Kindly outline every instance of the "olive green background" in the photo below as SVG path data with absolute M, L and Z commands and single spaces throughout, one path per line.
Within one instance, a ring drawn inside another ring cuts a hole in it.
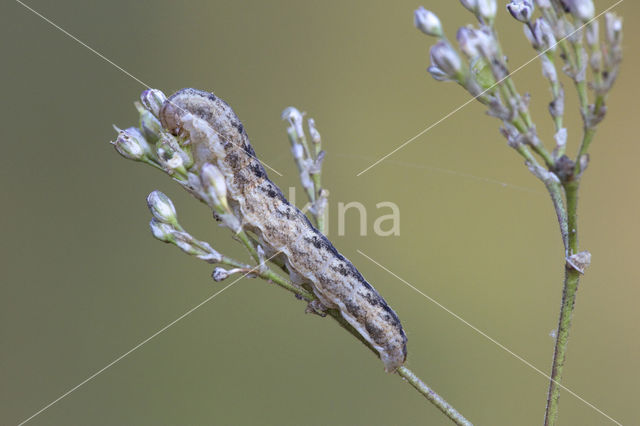
M 229 102 L 242 119 L 260 158 L 285 176 L 270 175 L 284 190 L 298 181 L 280 112 L 292 103 L 315 118 L 327 151 L 324 179 L 331 194 L 331 239 L 398 312 L 408 334 L 409 366 L 477 425 L 541 425 L 548 380 L 356 252 L 362 251 L 544 371 L 549 371 L 561 292 L 563 255 L 553 210 L 544 189 L 497 132 L 499 123 L 474 102 L 360 177 L 355 174 L 466 101 L 469 96 L 455 85 L 436 82 L 427 75 L 429 40 L 411 25 L 416 1 L 276 1 L 111 2 L 29 0 L 28 4 L 147 84 L 169 93 L 188 86 L 211 90 Z M 229 255 L 246 256 L 225 229 L 218 228 L 207 210 L 160 173 L 119 157 L 108 142 L 114 138 L 113 123 L 125 128 L 138 118 L 132 103 L 145 87 L 15 2 L 6 1 L 1 8 L 2 106 L 0 289 L 0 424 L 16 425 L 223 287 L 209 278 L 211 267 L 151 238 L 144 198 L 153 188 L 166 192 L 176 203 L 183 225 Z M 285 292 L 258 280 L 242 280 L 33 419 L 32 425 L 449 425 L 445 417 L 396 376 L 384 373 L 381 362 L 332 321 L 304 314 L 304 305 Z M 623 424 L 640 424 L 637 398 L 640 373 L 638 240 L 639 236 L 638 48 L 640 5 L 627 0 L 616 8 L 625 18 L 625 63 L 609 103 L 609 115 L 599 130 L 581 192 L 581 248 L 591 250 L 594 262 L 580 286 L 564 384 Z M 549 144 L 548 92 L 536 61 L 515 74 L 519 90 L 533 93 L 533 111 L 540 133 Z M 519 25 L 501 7 L 498 25 L 513 69 L 533 57 Z M 603 425 L 612 423 L 576 398 L 563 391 L 560 415 L 562 425 Z M 380 201 L 393 201 L 401 208 L 401 236 L 381 237 L 372 234 L 373 219 L 389 211 L 374 207 Z M 357 216 L 351 211 L 345 236 L 337 236 L 337 202 L 361 201 L 369 211 L 369 236 L 359 236 Z M 449 35 L 473 18 L 455 0 L 441 0 L 424 3 L 439 14 Z M 567 82 L 569 145 L 575 150 L 580 126 L 572 86 Z M 596 1 L 600 11 L 614 2 Z

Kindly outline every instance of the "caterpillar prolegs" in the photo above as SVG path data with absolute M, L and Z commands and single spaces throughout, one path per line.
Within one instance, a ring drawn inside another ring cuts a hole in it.
M 315 229 L 304 214 L 288 202 L 278 187 L 270 181 L 264 168 L 257 158 L 241 122 L 228 104 L 211 93 L 189 88 L 174 93 L 163 103 L 159 116 L 163 127 L 175 134 L 188 134 L 195 166 L 199 169 L 206 163 L 213 163 L 223 172 L 228 190 L 229 204 L 242 220 L 242 225 L 257 236 L 266 253 L 280 253 L 293 281 L 298 284 L 305 283 L 310 286 L 324 308 L 337 308 L 347 322 L 352 325 L 379 354 L 387 372 L 395 371 L 406 359 L 406 337 L 398 317 L 376 290 L 367 282 L 350 261 L 340 254 L 326 237 Z

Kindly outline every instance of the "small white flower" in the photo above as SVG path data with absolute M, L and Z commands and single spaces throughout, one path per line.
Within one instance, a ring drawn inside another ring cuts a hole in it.
M 549 59 L 546 55 L 541 55 L 540 57 L 542 65 L 542 73 L 545 78 L 551 82 L 555 83 L 558 79 L 557 72 L 554 62 Z
M 229 272 L 225 269 L 221 267 L 216 267 L 213 272 L 212 275 L 213 280 L 217 282 L 223 281 L 224 279 L 228 278 L 229 274 Z
M 320 134 L 316 128 L 315 125 L 315 121 L 313 118 L 309 118 L 308 121 L 309 133 L 311 137 L 312 142 L 316 144 L 320 143 L 321 142 L 321 138 Z
M 451 81 L 451 80 L 447 74 L 442 70 L 436 66 L 431 66 L 427 67 L 427 71 L 432 77 L 433 78 L 438 81 Z
M 550 26 L 544 18 L 538 18 L 532 25 L 533 31 L 528 24 L 524 26 L 524 33 L 535 49 L 544 51 L 548 50 L 551 51 L 555 51 L 557 41 Z
M 458 31 L 456 36 L 460 48 L 464 54 L 473 59 L 482 56 L 488 59 L 492 59 L 497 53 L 496 45 L 491 34 L 481 29 L 480 30 L 469 27 L 461 27 Z
M 431 63 L 435 66 L 450 78 L 455 80 L 462 70 L 462 62 L 456 51 L 445 41 L 440 41 L 431 47 L 430 53 Z
M 497 4 L 496 0 L 477 0 L 477 11 L 480 16 L 485 20 L 490 21 L 496 16 L 497 10 Z
M 513 17 L 519 21 L 524 23 L 529 22 L 534 10 L 534 6 L 532 0 L 513 0 L 506 6 L 508 11 Z
M 144 107 L 149 111 L 156 117 L 159 117 L 159 113 L 162 106 L 167 99 L 163 92 L 159 90 L 155 89 L 149 89 L 142 92 L 141 97 L 141 101 Z
M 173 156 L 166 161 L 166 165 L 171 169 L 177 169 L 184 165 L 184 162 L 181 156 L 176 152 L 174 152 Z
M 120 130 L 117 140 L 112 143 L 119 154 L 126 158 L 139 161 L 145 158 L 150 151 L 149 145 L 139 129 L 131 127 L 125 130 Z
M 291 106 L 284 109 L 281 115 L 281 119 L 288 121 L 295 130 L 298 137 L 304 137 L 303 122 L 303 115 L 296 107 Z
M 168 243 L 173 241 L 173 234 L 174 228 L 170 225 L 166 223 L 159 222 L 156 218 L 152 218 L 149 225 L 153 236 L 160 241 Z
M 595 9 L 594 4 L 592 0 L 561 0 L 561 2 L 570 12 L 573 16 L 580 20 L 584 22 L 588 21 L 594 18 L 595 13 Z
M 586 40 L 588 45 L 592 46 L 596 46 L 598 44 L 599 34 L 599 24 L 597 20 L 590 23 L 586 28 L 585 34 Z
M 443 37 L 443 32 L 441 23 L 437 15 L 421 6 L 414 11 L 414 23 L 415 27 L 427 35 L 437 37 Z
M 304 156 L 304 148 L 301 144 L 297 143 L 294 143 L 291 148 L 292 154 L 295 160 L 302 160 Z
M 150 193 L 147 198 L 147 205 L 153 217 L 158 221 L 162 223 L 173 224 L 177 223 L 176 211 L 172 201 L 163 193 L 157 190 Z
M 226 197 L 227 191 L 226 180 L 219 168 L 210 163 L 206 163 L 202 166 L 201 173 L 202 185 L 210 197 L 215 205 L 220 205 L 228 210 L 228 206 Z
M 622 19 L 613 13 L 607 13 L 605 16 L 605 21 L 606 33 L 608 42 L 612 45 L 618 44 L 620 42 L 622 30 Z

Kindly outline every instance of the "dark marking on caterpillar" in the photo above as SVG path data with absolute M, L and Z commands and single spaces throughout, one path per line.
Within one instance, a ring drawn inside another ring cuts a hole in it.
M 195 168 L 199 169 L 206 163 L 215 164 L 224 175 L 228 189 L 228 201 L 232 208 L 242 216 L 244 226 L 259 237 L 260 241 L 275 253 L 281 252 L 287 269 L 292 277 L 303 280 L 301 285 L 312 290 L 323 308 L 338 309 L 343 317 L 379 354 L 387 371 L 395 371 L 406 359 L 406 336 L 398 317 L 376 290 L 369 284 L 351 262 L 339 253 L 330 241 L 316 229 L 302 212 L 290 204 L 276 185 L 270 181 L 264 168 L 256 157 L 243 125 L 229 105 L 214 94 L 194 89 L 182 89 L 168 98 L 161 109 L 160 118 L 164 127 L 175 134 L 187 132 L 191 142 Z

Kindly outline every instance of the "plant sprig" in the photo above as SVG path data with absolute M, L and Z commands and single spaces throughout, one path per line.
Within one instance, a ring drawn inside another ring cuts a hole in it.
M 457 83 L 488 108 L 488 114 L 502 120 L 501 132 L 510 146 L 524 159 L 527 167 L 545 186 L 550 195 L 556 214 L 565 251 L 565 274 L 561 308 L 545 415 L 545 425 L 557 424 L 559 394 L 578 282 L 591 260 L 589 252 L 579 251 L 577 219 L 578 194 L 581 178 L 589 162 L 589 149 L 598 125 L 606 115 L 606 99 L 618 74 L 622 55 L 622 20 L 613 13 L 605 13 L 605 37 L 601 40 L 593 0 L 535 0 L 512 0 L 507 5 L 508 13 L 523 24 L 525 36 L 537 53 L 542 65 L 542 74 L 549 84 L 552 98 L 548 108 L 555 128 L 555 144 L 551 153 L 540 139 L 529 110 L 529 95 L 521 95 L 516 88 L 494 26 L 497 9 L 496 0 L 461 0 L 462 5 L 476 16 L 479 25 L 463 27 L 458 30 L 456 37 L 461 56 L 446 38 L 441 22 L 434 13 L 421 7 L 414 14 L 414 25 L 423 33 L 439 39 L 430 50 L 431 65 L 428 70 L 432 77 L 439 81 L 452 81 Z M 574 82 L 583 124 L 582 133 L 575 158 L 570 158 L 566 153 L 569 132 L 564 126 L 564 89 L 558 77 L 559 58 L 563 63 L 562 71 Z M 535 6 L 540 10 L 540 17 L 534 18 Z
M 160 90 L 151 89 L 143 92 L 140 103 L 135 104 L 140 116 L 139 126 L 121 130 L 116 127 L 119 134 L 113 144 L 116 150 L 126 158 L 147 164 L 164 172 L 212 210 L 216 219 L 233 232 L 234 238 L 244 246 L 251 258 L 249 264 L 222 254 L 205 241 L 195 238 L 179 222 L 174 204 L 167 196 L 159 191 L 153 191 L 147 198 L 147 204 L 152 216 L 150 226 L 153 236 L 163 242 L 177 246 L 185 253 L 215 266 L 211 277 L 217 282 L 225 280 L 234 275 L 241 277 L 257 277 L 274 284 L 294 294 L 297 298 L 308 302 L 307 311 L 330 317 L 378 356 L 378 352 L 345 320 L 337 309 L 315 310 L 314 306 L 320 301 L 311 290 L 297 284 L 274 270 L 273 266 L 288 274 L 286 266 L 279 261 L 278 252 L 267 256 L 256 238 L 242 227 L 242 218 L 228 205 L 226 180 L 216 165 L 207 162 L 199 168 L 195 167 L 187 134 L 175 136 L 163 128 L 158 118 L 161 105 L 167 100 Z M 307 121 L 312 146 L 308 144 L 303 125 L 303 116 L 296 108 L 290 107 L 283 112 L 283 118 L 289 122 L 288 134 L 291 142 L 293 158 L 298 167 L 301 183 L 311 203 L 310 213 L 320 232 L 326 232 L 324 217 L 329 192 L 321 187 L 321 175 L 324 152 L 321 148 L 321 139 L 313 118 Z M 401 366 L 395 372 L 456 424 L 467 426 L 472 424 L 406 366 Z

